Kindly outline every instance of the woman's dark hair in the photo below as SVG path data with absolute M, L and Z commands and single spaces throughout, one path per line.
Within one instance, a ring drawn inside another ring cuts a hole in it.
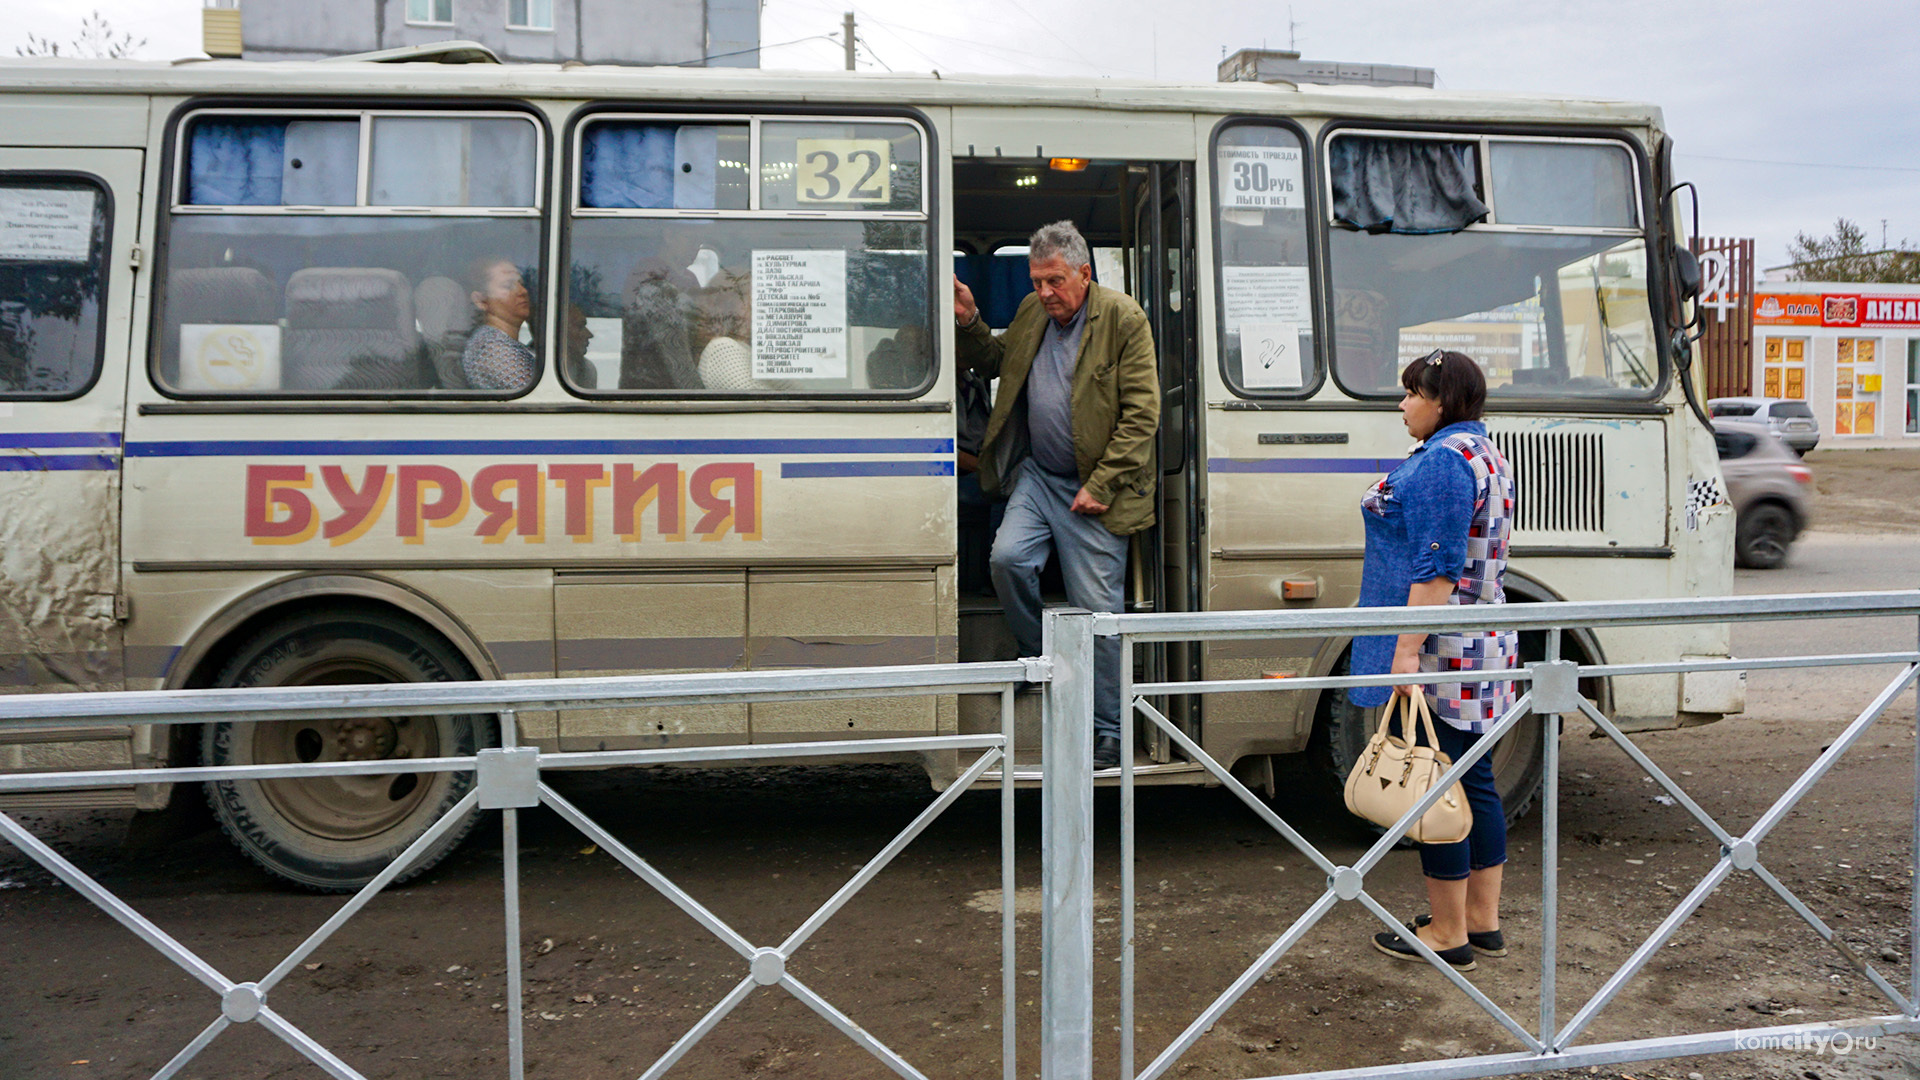
M 1441 406 L 1440 428 L 1463 421 L 1479 420 L 1483 413 L 1487 392 L 1485 376 L 1479 364 L 1462 352 L 1436 350 L 1412 361 L 1402 370 L 1400 382 L 1406 391 L 1437 400 Z

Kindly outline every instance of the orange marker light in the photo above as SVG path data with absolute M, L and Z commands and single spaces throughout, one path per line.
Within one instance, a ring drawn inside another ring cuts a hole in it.
M 1090 160 L 1081 158 L 1051 158 L 1049 164 L 1050 168 L 1056 171 L 1069 172 L 1078 172 L 1086 170 L 1090 164 Z

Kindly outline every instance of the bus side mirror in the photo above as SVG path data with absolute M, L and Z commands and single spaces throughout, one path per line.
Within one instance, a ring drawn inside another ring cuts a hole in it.
M 1690 250 L 1675 245 L 1673 251 L 1673 260 L 1682 296 L 1687 300 L 1697 300 L 1700 295 L 1703 282 L 1702 273 L 1698 259 Z

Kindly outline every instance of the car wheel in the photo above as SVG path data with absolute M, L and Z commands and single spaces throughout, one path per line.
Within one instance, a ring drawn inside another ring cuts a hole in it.
M 1775 569 L 1784 563 L 1794 535 L 1793 518 L 1784 508 L 1772 503 L 1765 503 L 1752 507 L 1740 514 L 1737 527 L 1735 552 L 1738 565 L 1753 569 Z
M 322 892 L 361 888 L 465 796 L 475 783 L 473 773 L 400 773 L 208 783 L 206 793 L 221 827 L 248 857 L 275 875 Z M 453 647 L 422 627 L 392 614 L 362 611 L 321 611 L 279 621 L 242 643 L 219 672 L 213 686 L 250 687 L 471 680 L 476 676 Z M 493 741 L 491 716 L 355 717 L 277 722 L 208 724 L 202 731 L 202 762 L 212 766 L 464 756 Z M 399 880 L 422 874 L 456 847 L 480 816 L 476 809 L 416 860 Z

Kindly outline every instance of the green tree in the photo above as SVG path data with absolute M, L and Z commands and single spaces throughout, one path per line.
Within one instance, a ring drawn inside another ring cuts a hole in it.
M 1832 234 L 1818 238 L 1800 232 L 1788 246 L 1788 258 L 1802 280 L 1839 282 L 1920 283 L 1920 250 L 1913 250 L 1905 240 L 1896 248 L 1869 251 L 1864 232 L 1854 223 L 1844 218 L 1838 218 Z
M 99 10 L 95 10 L 82 21 L 78 36 L 72 41 L 64 44 L 29 32 L 27 45 L 16 47 L 16 54 L 25 57 L 62 57 L 90 59 L 125 59 L 147 44 L 147 38 L 134 38 L 132 33 L 116 33 Z

